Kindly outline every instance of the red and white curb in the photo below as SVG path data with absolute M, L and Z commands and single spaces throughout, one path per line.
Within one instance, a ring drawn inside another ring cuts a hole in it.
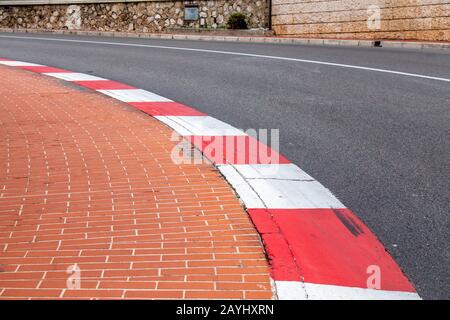
M 158 119 L 189 141 L 213 162 L 240 197 L 263 240 L 270 262 L 276 293 L 279 299 L 420 299 L 413 286 L 373 233 L 325 187 L 286 158 L 237 128 L 194 109 L 151 92 L 102 78 L 37 64 L 0 58 L 0 64 L 24 69 L 74 83 L 89 88 L 126 103 Z M 368 289 L 367 281 L 374 269 L 379 272 L 380 286 L 376 289 Z M 251 154 L 256 144 L 258 150 L 263 149 L 277 162 L 269 164 L 258 156 Z M 212 152 L 208 145 L 218 140 L 222 142 L 233 140 L 233 144 L 225 143 L 223 153 Z

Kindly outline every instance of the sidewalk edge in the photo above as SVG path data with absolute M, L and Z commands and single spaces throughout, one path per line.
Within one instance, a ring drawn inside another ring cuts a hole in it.
M 205 41 L 237 42 L 244 43 L 288 44 L 299 45 L 345 46 L 362 47 L 374 47 L 397 48 L 421 50 L 427 49 L 450 50 L 450 42 L 401 41 L 399 40 L 375 40 L 341 39 L 300 38 L 296 37 L 283 37 L 251 36 L 230 36 L 208 35 L 175 34 L 165 33 L 150 33 L 103 31 L 64 30 L 31 29 L 0 28 L 0 32 L 13 33 L 39 33 L 43 34 L 47 33 L 61 35 L 95 36 L 110 37 L 121 37 L 164 40 L 182 40 Z

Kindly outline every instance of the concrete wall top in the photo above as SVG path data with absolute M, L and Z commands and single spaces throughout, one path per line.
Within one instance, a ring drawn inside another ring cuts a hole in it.
M 72 4 L 93 3 L 114 3 L 137 2 L 174 2 L 178 0 L 0 0 L 0 6 L 3 5 L 38 5 L 61 4 Z

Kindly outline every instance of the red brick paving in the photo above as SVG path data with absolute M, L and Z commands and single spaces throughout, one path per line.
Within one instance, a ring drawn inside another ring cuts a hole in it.
M 268 265 L 257 232 L 229 186 L 211 164 L 176 165 L 171 161 L 170 153 L 176 142 L 170 141 L 172 131 L 152 118 L 126 105 L 93 92 L 43 76 L 2 66 L 0 70 L 0 235 L 0 299 L 17 298 L 51 298 L 90 299 L 94 298 L 171 299 L 267 299 L 272 297 Z M 80 290 L 67 288 L 67 268 L 75 264 L 81 268 Z

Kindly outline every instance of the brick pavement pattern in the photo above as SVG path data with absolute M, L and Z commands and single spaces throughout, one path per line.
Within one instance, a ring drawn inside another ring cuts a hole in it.
M 26 71 L 0 66 L 0 299 L 66 298 L 73 299 L 124 299 L 268 299 L 272 298 L 268 263 L 257 232 L 231 188 L 210 163 L 175 165 L 169 156 L 177 141 L 171 141 L 172 130 L 145 114 L 120 102 L 71 84 Z M 66 284 L 71 273 L 67 269 L 76 264 L 80 269 L 80 289 L 69 289 Z

